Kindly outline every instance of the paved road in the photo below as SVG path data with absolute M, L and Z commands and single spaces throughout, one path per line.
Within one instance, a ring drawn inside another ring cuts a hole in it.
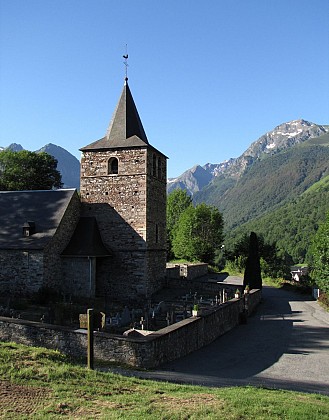
M 218 339 L 206 347 L 180 359 L 166 364 L 159 369 L 148 372 L 136 372 L 130 373 L 140 377 L 176 382 L 212 386 L 220 386 L 253 385 L 319 393 L 329 395 L 329 313 L 325 312 L 316 302 L 302 295 L 270 287 L 263 287 L 263 301 L 254 315 L 249 318 L 247 325 L 241 325 Z

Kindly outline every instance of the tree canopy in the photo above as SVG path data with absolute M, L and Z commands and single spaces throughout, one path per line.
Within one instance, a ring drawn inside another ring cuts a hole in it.
M 44 152 L 38 153 L 24 150 L 16 152 L 9 150 L 5 150 L 0 153 L 0 190 L 5 191 L 38 190 L 49 190 L 55 188 L 61 188 L 63 185 L 61 181 L 61 175 L 57 168 L 57 160 L 50 155 Z
M 167 226 L 168 248 L 168 253 L 169 259 L 174 256 L 172 250 L 172 244 L 175 228 L 179 219 L 181 215 L 188 207 L 192 206 L 192 199 L 185 190 L 177 189 L 169 194 L 167 198 L 167 211 L 166 209 L 167 217 Z
M 293 261 L 289 255 L 281 250 L 278 249 L 275 242 L 267 243 L 262 235 L 257 233 L 258 250 L 260 261 L 262 275 L 268 277 L 283 277 L 290 276 L 290 266 L 293 265 Z M 245 233 L 238 238 L 234 244 L 232 241 L 225 241 L 225 259 L 229 261 L 233 266 L 233 267 L 242 272 L 245 269 L 247 260 L 249 255 L 250 243 L 250 234 Z
M 329 292 L 329 213 L 328 213 L 325 221 L 319 227 L 317 232 L 314 237 L 311 248 L 311 276 L 314 281 L 320 289 L 327 293 Z
M 215 255 L 215 251 L 221 247 L 223 240 L 223 219 L 221 214 L 217 208 L 202 203 L 194 207 L 191 205 L 182 213 L 177 222 L 172 241 L 174 255 L 178 258 L 185 258 L 191 260 L 195 260 L 212 263 Z

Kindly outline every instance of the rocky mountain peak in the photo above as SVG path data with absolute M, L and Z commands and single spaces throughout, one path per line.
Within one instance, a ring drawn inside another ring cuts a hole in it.
M 256 160 L 261 159 L 267 155 L 273 155 L 311 138 L 319 137 L 329 131 L 329 127 L 316 124 L 303 119 L 299 119 L 280 124 L 272 130 L 266 133 L 250 145 L 248 149 L 238 158 L 232 158 L 221 163 L 217 164 L 208 163 L 202 167 L 196 165 L 191 169 L 186 171 L 180 176 L 174 179 L 168 181 L 168 192 L 176 188 L 186 189 L 191 195 L 200 190 L 208 178 L 208 183 L 212 181 L 215 177 L 222 175 L 226 178 L 231 178 L 238 179 L 248 167 L 250 167 Z M 199 183 L 197 167 L 202 168 L 207 176 L 202 172 L 202 182 Z
M 7 149 L 12 150 L 10 151 L 17 152 L 23 150 L 24 150 L 22 146 L 19 144 L 15 143 L 11 143 L 10 145 L 6 147 L 1 147 L 0 145 L 0 151 Z
M 324 134 L 328 131 L 324 127 L 302 119 L 295 120 L 281 124 L 276 127 L 271 131 L 265 134 L 253 143 L 251 145 L 243 154 L 257 158 L 264 154 L 272 154 L 293 146 L 296 144 L 304 142 L 310 138 L 317 137 Z

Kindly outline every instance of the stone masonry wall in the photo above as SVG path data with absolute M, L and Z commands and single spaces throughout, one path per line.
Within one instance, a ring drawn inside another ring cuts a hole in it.
M 146 149 L 126 149 L 122 150 L 118 150 L 90 152 L 84 152 L 81 159 L 81 200 L 85 203 L 105 203 L 112 207 L 121 217 L 141 238 L 145 240 L 146 232 Z M 108 174 L 108 161 L 114 157 L 118 160 L 118 174 Z M 124 247 L 125 243 L 120 242 L 116 243 L 120 248 Z M 118 229 L 123 229 L 120 225 Z
M 62 271 L 61 259 L 60 255 L 68 243 L 78 220 L 80 212 L 80 201 L 76 192 L 72 197 L 70 203 L 55 234 L 46 246 L 44 250 L 2 250 L 0 257 L 1 274 L 0 275 L 0 286 L 3 292 L 9 292 L 13 296 L 18 295 L 23 297 L 36 292 L 43 286 L 48 286 L 62 290 L 65 286 L 65 282 L 63 278 Z
M 62 290 L 66 293 L 65 287 L 68 283 L 63 274 L 63 269 L 61 253 L 62 253 L 68 244 L 72 236 L 80 216 L 80 208 L 81 204 L 77 193 L 75 191 L 55 234 L 44 250 L 44 284 L 51 287 Z
M 167 279 L 180 279 L 180 268 L 179 264 L 167 264 L 166 269 L 166 275 Z
M 173 279 L 178 279 L 183 278 L 189 280 L 191 280 L 202 277 L 208 274 L 208 264 L 204 263 L 188 264 L 173 264 L 167 263 L 167 277 Z
M 24 251 L 14 250 L 2 250 L 0 254 L 0 264 L 1 268 L 0 279 L 0 288 L 3 293 L 9 293 L 12 297 L 16 296 L 22 296 L 37 292 L 39 288 L 43 285 L 43 252 L 39 250 L 28 250 Z
M 151 250 L 147 252 L 147 258 L 148 262 L 147 273 L 149 279 L 148 284 L 148 291 L 147 296 L 151 295 L 160 289 L 165 285 L 166 281 L 166 257 L 167 255 L 166 250 Z
M 147 243 L 148 249 L 152 249 L 165 250 L 167 242 L 166 223 L 166 202 L 167 198 L 166 183 L 166 158 L 158 153 L 156 153 L 151 149 L 147 155 L 149 173 L 146 180 L 147 181 L 146 192 L 146 216 L 147 238 Z M 156 162 L 155 173 L 152 173 L 152 164 L 154 158 Z M 160 165 L 160 173 L 158 173 L 158 165 Z
M 94 349 L 95 359 L 126 364 L 133 366 L 147 368 L 153 368 L 165 362 L 179 358 L 208 344 L 239 324 L 241 314 L 244 309 L 244 299 L 232 299 L 232 300 L 198 317 L 189 318 L 141 338 L 133 338 L 102 333 L 94 333 Z M 85 332 L 77 331 L 62 327 L 0 317 L 0 341 L 12 341 L 28 345 L 48 347 L 76 357 L 86 357 L 87 337 Z M 249 296 L 249 306 L 255 308 L 261 299 L 261 290 L 252 290 Z
M 104 244 L 113 252 L 113 258 L 100 262 L 97 273 L 97 293 L 101 295 L 111 295 L 124 300 L 134 299 L 137 294 L 146 296 L 161 288 L 165 278 L 166 232 L 166 159 L 161 155 L 157 153 L 155 160 L 157 166 L 154 175 L 152 171 L 153 155 L 147 147 L 135 149 L 121 149 L 105 151 L 84 152 L 81 161 L 81 198 L 83 205 L 83 216 L 96 216 Z M 118 174 L 108 174 L 108 162 L 113 158 L 118 159 Z
M 66 257 L 62 259 L 62 276 L 65 287 L 64 290 L 66 294 L 74 296 L 87 297 L 95 297 L 95 285 L 94 278 L 95 280 L 96 262 L 96 258 L 78 257 Z

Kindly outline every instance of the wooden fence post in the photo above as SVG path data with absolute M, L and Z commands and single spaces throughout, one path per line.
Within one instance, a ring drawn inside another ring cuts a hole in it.
M 93 335 L 94 323 L 94 310 L 92 309 L 88 309 L 87 312 L 87 326 L 88 330 L 87 339 L 87 366 L 88 368 L 93 370 L 94 368 L 94 339 Z

